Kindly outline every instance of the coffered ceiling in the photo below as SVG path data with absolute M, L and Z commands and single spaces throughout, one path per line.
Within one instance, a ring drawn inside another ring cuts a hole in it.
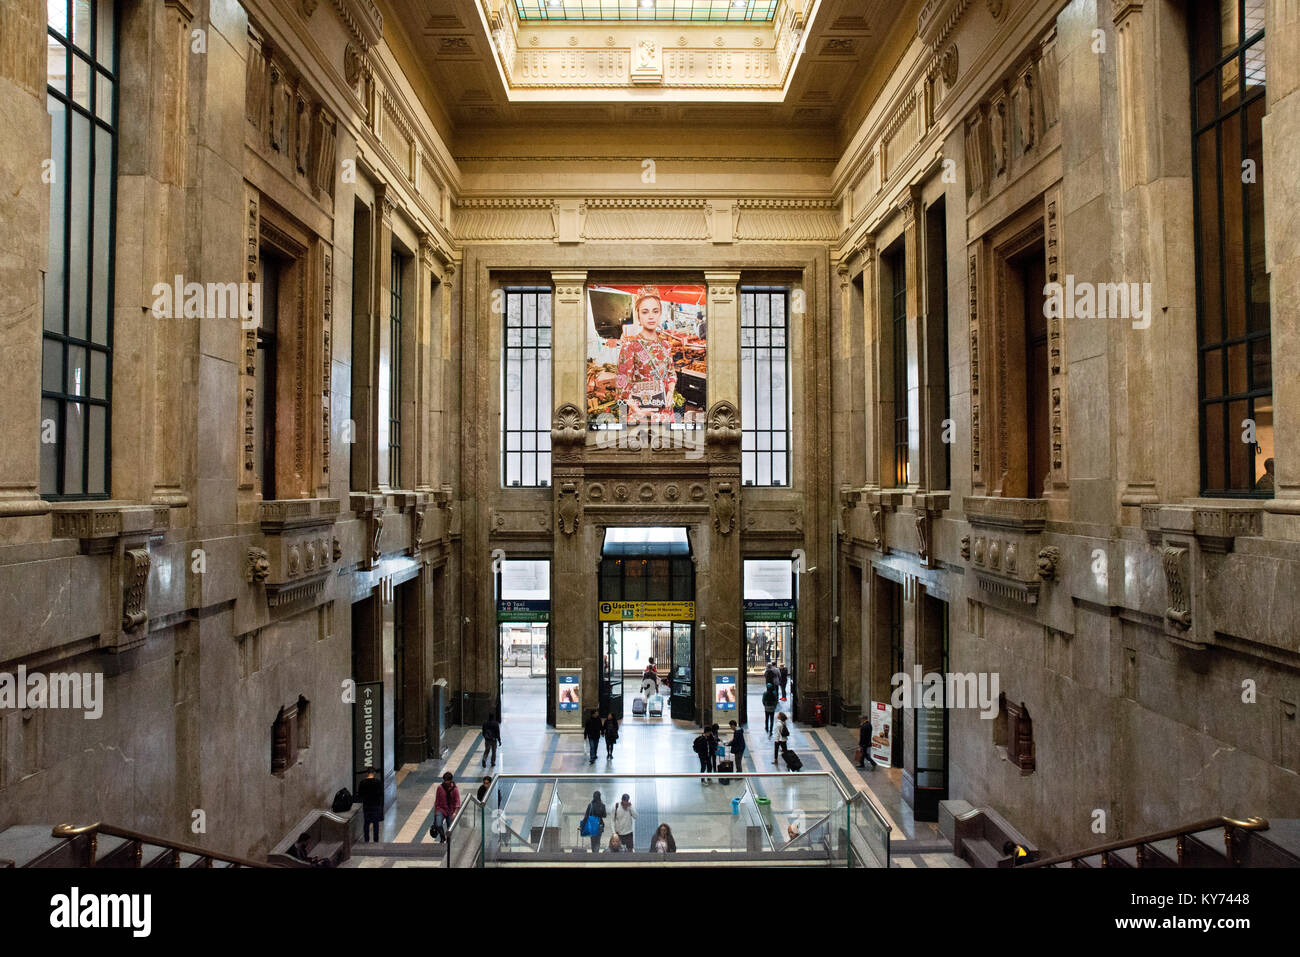
M 383 0 L 385 33 L 399 30 L 457 131 L 538 125 L 550 128 L 631 124 L 676 127 L 784 127 L 838 130 L 891 30 L 915 30 L 916 3 L 883 0 L 747 0 L 744 8 L 725 0 L 656 0 L 653 20 L 638 0 L 563 0 L 559 8 L 543 0 Z M 702 19 L 725 9 L 729 19 Z M 609 12 L 624 19 L 590 19 Z

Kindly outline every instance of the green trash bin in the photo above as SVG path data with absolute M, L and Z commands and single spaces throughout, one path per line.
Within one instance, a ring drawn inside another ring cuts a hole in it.
M 760 817 L 769 835 L 774 837 L 775 833 L 773 829 L 774 825 L 770 798 L 766 797 L 756 797 L 755 802 Z

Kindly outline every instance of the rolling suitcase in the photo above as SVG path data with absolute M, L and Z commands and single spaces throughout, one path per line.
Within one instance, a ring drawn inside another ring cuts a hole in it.
M 723 760 L 718 762 L 717 769 L 719 774 L 726 772 L 735 772 L 734 763 L 730 760 Z M 719 777 L 718 782 L 724 786 L 730 783 L 730 779 L 725 777 Z
M 649 715 L 653 717 L 662 717 L 663 713 L 664 700 L 662 695 L 656 694 L 649 697 Z
M 793 751 L 787 748 L 783 751 L 782 756 L 788 770 L 797 772 L 801 770 L 802 766 L 802 761 Z
M 646 716 L 646 707 L 644 698 L 638 696 L 634 698 L 632 706 L 632 712 L 634 716 Z

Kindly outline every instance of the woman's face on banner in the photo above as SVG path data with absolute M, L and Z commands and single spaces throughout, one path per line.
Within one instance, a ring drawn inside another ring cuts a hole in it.
M 644 331 L 653 332 L 657 331 L 661 318 L 661 302 L 654 298 L 646 298 L 639 303 L 637 321 Z

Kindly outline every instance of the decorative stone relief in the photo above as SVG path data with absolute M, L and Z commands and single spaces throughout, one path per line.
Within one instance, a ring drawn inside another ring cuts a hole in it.
M 879 504 L 870 504 L 869 513 L 873 537 L 869 543 L 873 548 L 885 552 L 885 533 L 884 510 L 883 506 Z
M 998 570 L 1001 565 L 1001 543 L 995 539 L 990 542 L 988 550 L 988 564 L 991 569 Z
M 585 439 L 586 427 L 581 410 L 574 403 L 565 403 L 557 408 L 553 420 L 551 436 L 554 445 L 582 443 Z
M 1009 574 L 1014 574 L 1017 572 L 1018 560 L 1018 548 L 1014 542 L 1010 542 L 1006 546 L 1003 558 L 1003 568 Z
M 973 551 L 973 559 L 975 564 L 979 565 L 983 565 L 985 560 L 985 540 L 981 535 L 974 538 Z
M 707 439 L 710 444 L 738 444 L 741 440 L 741 419 L 738 411 L 733 404 L 725 400 L 721 400 L 713 405 L 709 412 L 707 426 Z
M 580 518 L 580 504 L 576 483 L 566 481 L 561 484 L 558 492 L 556 510 L 557 517 L 561 532 L 567 536 L 571 536 L 577 529 Z
M 242 397 L 241 419 L 242 427 L 242 460 L 239 478 L 239 488 L 252 490 L 256 480 L 255 457 L 256 435 L 256 380 L 257 326 L 242 330 L 242 361 L 240 373 L 240 393 Z M 250 298 L 248 304 L 250 313 L 260 318 L 260 299 L 254 299 L 260 286 L 259 239 L 260 235 L 259 192 L 250 186 L 246 186 L 245 248 L 245 275 Z
M 1006 101 L 1000 96 L 989 108 L 989 121 L 991 156 L 992 163 L 991 172 L 994 177 L 1001 174 L 1006 170 Z
M 915 513 L 914 518 L 918 541 L 918 554 L 923 565 L 930 565 L 930 550 L 931 516 L 929 510 L 922 508 L 918 508 Z
M 969 357 L 972 484 L 977 487 L 983 484 L 981 458 L 980 403 L 980 362 L 978 312 L 978 250 L 973 250 L 968 260 L 969 329 L 970 351 Z
M 690 499 L 694 502 L 701 502 L 705 500 L 707 492 L 705 488 L 702 484 L 696 483 L 691 485 L 690 490 Z
M 377 562 L 380 557 L 380 538 L 384 523 L 383 510 L 381 506 L 374 514 L 372 521 L 372 531 L 370 545 L 370 559 L 372 563 Z
M 680 488 L 675 484 L 671 483 L 665 486 L 663 494 L 665 500 L 671 503 L 677 502 L 680 497 Z
M 967 534 L 961 537 L 960 542 L 960 555 L 963 560 L 969 561 L 971 557 L 971 536 Z
M 268 552 L 262 548 L 249 548 L 247 552 L 245 581 L 251 584 L 260 584 L 266 582 L 270 574 L 270 565 Z
M 1189 577 L 1189 554 L 1186 547 L 1162 546 L 1160 552 L 1168 590 L 1168 606 L 1165 618 L 1183 628 L 1189 628 L 1191 624 L 1190 604 L 1188 591 Z
M 332 339 L 333 261 L 332 252 L 327 248 L 323 248 L 322 270 L 323 274 L 321 344 L 322 342 L 321 443 L 320 483 L 323 487 L 328 484 L 332 446 L 331 398 L 332 384 Z
M 337 538 L 333 538 L 332 543 L 332 556 L 334 561 L 337 562 L 343 557 L 343 552 L 340 540 Z
M 1056 546 L 1046 546 L 1039 550 L 1037 558 L 1037 574 L 1040 580 L 1047 581 L 1052 581 L 1056 579 L 1061 555 L 1060 549 Z
M 125 549 L 123 556 L 123 598 L 122 627 L 125 632 L 133 632 L 142 627 L 147 620 L 147 583 L 151 560 L 148 549 Z
M 413 513 L 412 555 L 418 558 L 423 547 L 423 536 L 426 517 L 424 509 L 416 509 Z
M 714 493 L 713 520 L 713 526 L 720 534 L 727 535 L 734 529 L 736 516 L 736 505 L 733 487 L 730 482 L 721 482 Z
M 940 60 L 940 73 L 946 87 L 951 87 L 955 84 L 958 77 L 959 57 L 957 45 L 953 44 L 949 47 Z

